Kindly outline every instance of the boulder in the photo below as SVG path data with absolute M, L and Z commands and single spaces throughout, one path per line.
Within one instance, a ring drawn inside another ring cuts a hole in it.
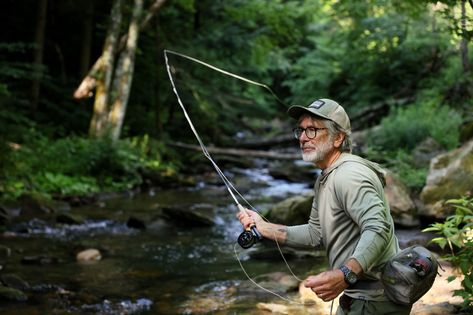
M 268 216 L 271 222 L 284 224 L 287 225 L 294 225 L 307 223 L 310 213 L 312 205 L 313 197 L 313 192 L 298 196 L 291 197 L 280 202 L 274 205 L 270 212 Z
M 441 145 L 437 141 L 430 137 L 428 137 L 420 143 L 415 147 L 412 153 L 413 159 L 413 163 L 418 167 L 424 167 L 428 166 L 431 160 L 436 156 L 440 154 L 445 153 L 445 151 Z
M 69 213 L 61 213 L 56 216 L 56 222 L 58 223 L 70 225 L 79 225 L 84 223 L 86 221 L 85 220 L 81 215 Z
M 415 216 L 416 211 L 416 207 L 414 203 L 410 197 L 407 187 L 392 173 L 388 172 L 386 179 L 385 194 L 390 206 L 391 213 L 396 224 L 407 227 L 411 227 L 418 226 L 419 222 Z
M 419 209 L 419 216 L 430 218 L 437 220 L 445 219 L 447 216 L 452 214 L 453 208 L 445 206 L 445 201 L 473 194 L 473 138 L 461 147 L 450 152 L 436 156 L 430 163 L 430 168 L 425 185 L 420 196 L 424 206 Z
M 189 207 L 188 209 L 184 209 L 179 207 L 170 207 L 163 207 L 162 211 L 164 218 L 171 221 L 175 224 L 180 226 L 191 227 L 195 227 L 212 226 L 216 223 L 208 216 L 204 214 L 194 207 L 195 208 Z
M 443 315 L 458 314 L 458 311 L 459 307 L 446 302 L 442 303 L 430 305 L 427 305 L 420 307 L 416 309 L 411 312 L 411 315 Z
M 408 190 L 402 182 L 389 172 L 386 178 L 386 184 L 385 191 L 395 223 L 402 226 L 409 227 L 418 226 L 419 222 L 415 217 L 416 207 L 409 195 Z M 288 225 L 306 224 L 310 214 L 313 198 L 313 192 L 303 195 L 291 197 L 280 202 L 274 205 L 269 214 L 268 217 L 272 222 Z

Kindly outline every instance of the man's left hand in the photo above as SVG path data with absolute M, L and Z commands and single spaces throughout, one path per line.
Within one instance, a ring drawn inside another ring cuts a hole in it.
M 324 301 L 330 301 L 334 299 L 348 287 L 344 279 L 344 276 L 342 271 L 338 269 L 324 272 L 314 276 L 310 276 L 305 280 L 304 285 L 312 290 L 318 297 Z

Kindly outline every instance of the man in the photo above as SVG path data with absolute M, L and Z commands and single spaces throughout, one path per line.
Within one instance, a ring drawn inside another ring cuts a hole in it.
M 276 240 L 282 244 L 297 246 L 325 247 L 331 270 L 307 278 L 305 284 L 320 298 L 325 301 L 333 300 L 343 292 L 340 298 L 337 314 L 409 314 L 411 307 L 393 303 L 385 296 L 380 281 L 380 268 L 399 251 L 398 241 L 394 233 L 394 224 L 384 192 L 384 171 L 376 164 L 352 154 L 350 121 L 343 107 L 333 100 L 318 99 L 306 107 L 297 105 L 290 107 L 287 114 L 298 120 L 298 127 L 294 129 L 294 135 L 299 141 L 303 160 L 314 163 L 322 171 L 314 186 L 315 195 L 308 224 L 293 226 L 278 225 L 264 221 L 258 213 L 241 207 L 237 216 L 245 228 L 255 225 L 264 238 Z

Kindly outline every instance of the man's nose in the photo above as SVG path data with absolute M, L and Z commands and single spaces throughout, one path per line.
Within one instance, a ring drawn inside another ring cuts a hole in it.
M 310 140 L 307 136 L 304 130 L 299 137 L 299 141 L 300 143 L 304 143 L 308 141 L 310 141 Z

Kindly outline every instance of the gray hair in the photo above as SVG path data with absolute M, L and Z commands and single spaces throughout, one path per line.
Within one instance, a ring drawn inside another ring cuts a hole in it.
M 352 142 L 351 131 L 350 129 L 346 130 L 334 122 L 333 121 L 324 119 L 323 121 L 326 128 L 327 128 L 329 135 L 331 138 L 335 136 L 340 133 L 342 133 L 345 135 L 344 139 L 340 148 L 341 152 L 345 152 L 350 153 L 352 152 Z
M 352 144 L 352 138 L 351 129 L 346 130 L 333 121 L 313 115 L 309 114 L 304 114 L 299 117 L 298 121 L 300 122 L 304 117 L 310 117 L 314 120 L 321 121 L 327 129 L 330 138 L 333 139 L 337 134 L 342 133 L 345 135 L 344 139 L 340 148 L 340 151 L 343 152 L 351 153 L 353 145 Z

